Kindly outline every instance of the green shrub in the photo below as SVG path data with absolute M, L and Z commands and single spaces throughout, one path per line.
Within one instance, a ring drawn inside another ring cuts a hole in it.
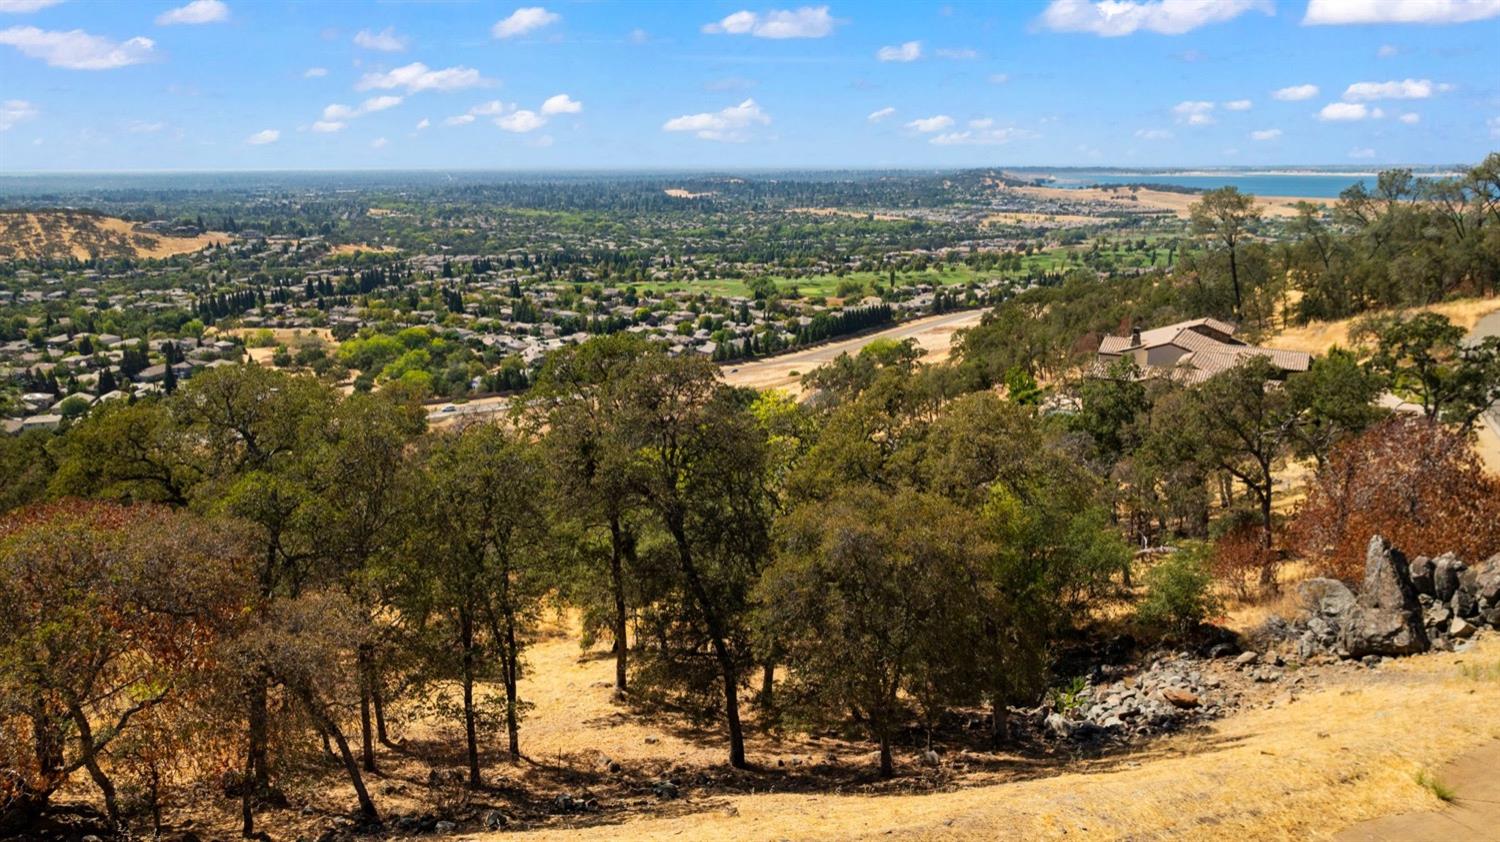
M 1144 576 L 1148 593 L 1137 609 L 1136 617 L 1142 625 L 1169 635 L 1181 636 L 1190 633 L 1218 609 L 1217 600 L 1211 591 L 1212 582 L 1206 550 L 1202 545 L 1193 545 L 1179 550 L 1154 566 Z

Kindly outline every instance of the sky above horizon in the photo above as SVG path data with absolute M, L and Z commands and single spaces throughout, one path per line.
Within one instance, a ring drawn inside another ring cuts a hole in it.
M 1500 0 L 1041 0 L 1004 3 L 834 2 L 813 4 L 548 2 L 542 6 L 456 0 L 377 0 L 373 2 L 0 0 L 0 172 L 77 171 L 435 168 L 471 169 L 1066 166 L 1154 167 L 1473 163 L 1500 146 Z

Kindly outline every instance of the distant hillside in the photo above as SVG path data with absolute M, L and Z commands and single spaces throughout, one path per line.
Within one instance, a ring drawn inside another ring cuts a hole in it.
M 169 236 L 138 229 L 136 224 L 122 219 L 76 210 L 46 210 L 42 211 L 0 211 L 0 260 L 11 260 L 107 257 L 156 258 L 200 250 L 215 241 L 226 239 L 226 235 L 206 234 L 191 237 Z

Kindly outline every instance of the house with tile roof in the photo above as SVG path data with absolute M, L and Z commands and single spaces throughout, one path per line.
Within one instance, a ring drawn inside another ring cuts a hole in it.
M 1134 362 L 1142 377 L 1169 377 L 1188 384 L 1198 383 L 1229 369 L 1251 356 L 1266 357 L 1283 375 L 1308 370 L 1312 355 L 1303 352 L 1266 348 L 1247 344 L 1235 337 L 1236 325 L 1213 318 L 1201 318 L 1147 330 L 1134 329 L 1129 336 L 1106 336 L 1101 342 L 1093 370 L 1097 376 L 1103 376 L 1119 359 L 1130 358 Z

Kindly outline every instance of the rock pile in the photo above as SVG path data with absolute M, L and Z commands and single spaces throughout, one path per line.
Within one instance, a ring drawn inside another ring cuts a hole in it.
M 1148 669 L 1113 682 L 1093 683 L 1081 688 L 1066 711 L 1039 709 L 1044 730 L 1054 738 L 1080 740 L 1141 736 L 1175 729 L 1193 720 L 1219 717 L 1237 701 L 1237 694 L 1226 688 L 1223 679 L 1203 669 L 1206 663 L 1187 653 L 1154 660 Z
M 1345 658 L 1406 655 L 1433 649 L 1451 650 L 1457 642 L 1472 636 L 1480 626 L 1500 627 L 1500 553 L 1471 567 L 1450 553 L 1435 558 L 1419 557 L 1408 563 L 1403 554 L 1376 535 L 1368 545 L 1364 583 L 1357 598 L 1343 583 L 1330 579 L 1311 579 L 1300 584 L 1297 590 L 1303 613 L 1283 632 L 1295 638 L 1298 657 L 1329 653 Z

